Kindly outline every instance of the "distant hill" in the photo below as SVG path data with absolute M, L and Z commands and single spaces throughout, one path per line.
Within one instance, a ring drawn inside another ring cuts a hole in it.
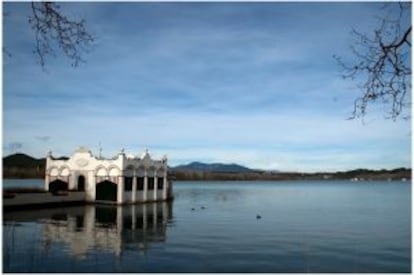
M 45 165 L 45 158 L 40 159 L 36 159 L 32 157 L 22 153 L 18 153 L 16 154 L 10 155 L 3 158 L 3 166 L 6 167 L 36 167 L 40 165 Z
M 252 172 L 253 170 L 249 168 L 236 164 L 228 164 L 216 163 L 208 164 L 200 162 L 192 162 L 186 165 L 181 165 L 174 167 L 172 167 L 173 170 L 178 171 L 190 171 L 211 172 L 235 172 L 233 173 L 240 172 Z
M 44 177 L 44 174 L 46 162 L 45 158 L 37 159 L 22 153 L 18 153 L 16 154 L 10 155 L 3 158 L 3 178 L 40 178 Z
M 399 180 L 403 179 L 407 180 L 411 179 L 411 168 L 398 168 L 390 170 L 379 170 L 359 169 L 347 171 L 307 173 L 255 170 L 236 164 L 229 164 L 215 163 L 209 164 L 198 162 L 193 162 L 186 165 L 181 165 L 174 167 L 170 167 L 168 174 L 169 178 L 176 180 L 273 180 L 351 180 L 355 181 L 364 180 Z M 37 159 L 22 153 L 17 153 L 3 158 L 3 178 L 44 178 L 46 161 L 45 158 Z M 66 157 L 61 157 L 57 159 L 69 159 Z

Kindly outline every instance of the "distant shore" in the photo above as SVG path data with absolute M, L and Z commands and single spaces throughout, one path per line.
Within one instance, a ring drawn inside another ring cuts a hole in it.
M 348 171 L 307 173 L 301 172 L 291 172 L 273 171 L 257 170 L 248 168 L 233 164 L 229 165 L 223 164 L 212 164 L 192 163 L 192 164 L 175 167 L 171 167 L 168 171 L 168 178 L 172 180 L 179 180 L 184 181 L 189 180 L 204 181 L 225 181 L 238 180 L 242 181 L 263 180 L 275 181 L 282 180 L 350 180 L 354 181 L 365 180 L 388 180 L 392 181 L 399 180 L 411 180 L 411 168 L 398 168 L 390 170 L 383 169 L 379 170 L 359 169 Z M 45 179 L 45 169 L 46 159 L 36 159 L 27 155 L 18 153 L 3 158 L 3 179 Z
M 361 169 L 343 172 L 325 173 L 311 173 L 277 172 L 260 171 L 252 172 L 237 172 L 233 173 L 227 172 L 213 172 L 191 171 L 172 171 L 170 177 L 176 180 L 197 180 L 201 181 L 206 180 L 206 181 L 223 180 L 267 180 L 271 181 L 286 180 L 350 180 L 354 181 L 373 180 L 388 180 L 392 181 L 411 180 L 411 169 L 399 168 L 400 169 L 388 170 L 381 170 L 375 171 L 373 170 Z
M 253 171 L 255 172 L 210 172 L 202 171 L 178 171 L 170 170 L 167 177 L 172 180 L 189 181 L 231 181 L 235 180 L 242 181 L 266 180 L 270 181 L 293 180 L 344 180 L 357 181 L 372 180 L 395 181 L 407 181 L 411 180 L 411 169 L 401 168 L 391 170 L 373 170 L 361 169 L 343 172 L 325 173 L 305 173 L 283 172 Z M 17 168 L 11 169 L 7 169 L 3 168 L 3 179 L 44 179 L 44 170 L 29 168 L 21 169 Z

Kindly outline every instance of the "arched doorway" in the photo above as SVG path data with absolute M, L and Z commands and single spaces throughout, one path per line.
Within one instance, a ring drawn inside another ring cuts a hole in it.
M 117 199 L 117 185 L 110 181 L 106 180 L 102 182 L 101 182 L 96 185 L 96 200 L 103 200 L 116 201 Z
M 52 193 L 54 193 L 58 191 L 65 190 L 65 191 L 68 190 L 68 183 L 58 179 L 51 182 L 50 181 L 49 187 L 49 191 Z
M 83 175 L 79 175 L 78 178 L 77 182 L 78 182 L 77 186 L 77 190 L 80 191 L 85 191 L 85 177 Z

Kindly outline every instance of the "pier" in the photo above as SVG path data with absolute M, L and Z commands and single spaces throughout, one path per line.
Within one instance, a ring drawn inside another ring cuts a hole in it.
M 81 205 L 86 203 L 85 198 L 85 194 L 81 192 L 68 192 L 65 196 L 57 195 L 47 192 L 44 193 L 14 193 L 13 197 L 7 198 L 3 197 L 3 210 L 27 210 L 37 208 L 43 208 L 59 206 L 77 205 Z

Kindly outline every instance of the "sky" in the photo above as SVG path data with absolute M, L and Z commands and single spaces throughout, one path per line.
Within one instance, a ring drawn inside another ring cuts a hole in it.
M 47 57 L 45 71 L 39 64 L 39 60 L 33 52 L 35 46 L 34 33 L 27 20 L 31 10 L 29 3 L 15 3 L 5 2 L 3 6 L 3 44 L 10 56 L 3 54 L 3 156 L 22 151 L 37 158 L 44 157 L 50 149 L 54 156 L 69 156 L 80 146 L 87 146 L 96 156 L 101 146 L 103 156 L 112 157 L 123 149 L 132 155 L 141 155 L 147 147 L 152 156 L 159 158 L 166 154 L 172 166 L 189 163 L 193 161 L 235 163 L 258 169 L 313 172 L 347 170 L 361 168 L 375 169 L 403 167 L 411 167 L 411 120 L 387 120 L 382 105 L 370 107 L 364 119 L 348 120 L 353 108 L 353 103 L 360 93 L 355 82 L 341 78 L 341 68 L 332 56 L 339 55 L 345 60 L 351 60 L 352 28 L 369 34 L 378 24 L 378 15 L 382 10 L 383 4 L 356 2 L 337 2 L 301 3 L 297 2 L 233 3 L 202 2 L 154 3 L 149 2 L 105 3 L 92 2 L 60 3 L 61 11 L 73 18 L 86 20 L 86 27 L 96 38 L 92 49 L 82 55 L 85 63 L 73 69 L 69 60 L 56 51 L 56 57 Z

